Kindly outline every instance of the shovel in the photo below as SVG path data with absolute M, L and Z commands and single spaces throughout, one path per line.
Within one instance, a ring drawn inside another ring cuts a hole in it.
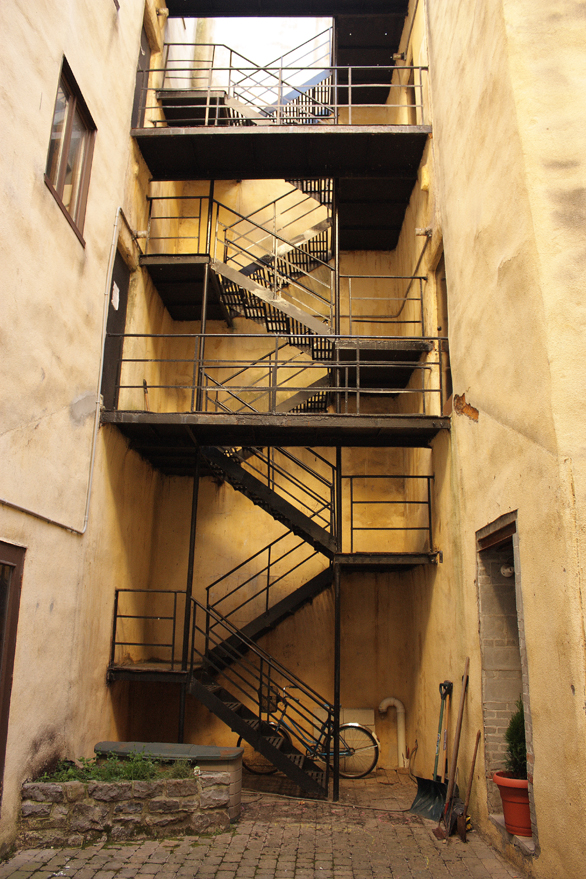
M 452 815 L 454 790 L 460 737 L 461 731 L 465 699 L 468 683 L 469 659 L 467 657 L 463 677 L 460 704 L 449 774 L 449 782 L 445 800 L 445 806 L 438 818 L 438 826 L 432 830 L 437 839 L 447 839 L 451 833 L 452 825 Z M 444 827 L 441 826 L 441 820 L 443 816 Z
M 441 781 L 437 773 L 439 757 L 441 736 L 443 727 L 443 716 L 445 703 L 453 688 L 452 682 L 445 681 L 439 685 L 441 699 L 439 723 L 436 748 L 434 768 L 432 780 L 416 777 L 418 788 L 416 796 L 409 810 L 431 820 L 439 821 L 445 805 L 447 789 L 445 782 Z

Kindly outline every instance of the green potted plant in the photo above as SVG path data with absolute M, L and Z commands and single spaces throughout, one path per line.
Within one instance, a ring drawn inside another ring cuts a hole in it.
M 505 761 L 506 769 L 495 772 L 492 779 L 498 786 L 502 801 L 505 824 L 507 831 L 513 835 L 524 836 L 532 836 L 529 805 L 527 771 L 527 759 L 523 705 L 522 698 L 518 698 L 516 710 L 511 717 L 505 735 L 507 745 Z

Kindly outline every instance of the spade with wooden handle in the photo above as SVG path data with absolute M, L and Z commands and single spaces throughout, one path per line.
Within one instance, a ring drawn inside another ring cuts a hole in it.
M 465 699 L 468 681 L 469 661 L 469 657 L 467 657 L 462 682 L 462 688 L 453 748 L 450 765 L 448 790 L 447 790 L 445 806 L 437 826 L 433 831 L 434 835 L 439 839 L 447 839 L 450 833 L 451 815 L 453 804 L 453 796 L 457 763 L 460 737 L 461 732 Z M 444 822 L 444 828 L 442 828 L 442 818 Z

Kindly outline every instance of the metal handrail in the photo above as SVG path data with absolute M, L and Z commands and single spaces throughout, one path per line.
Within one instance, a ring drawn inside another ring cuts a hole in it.
M 192 340 L 197 351 L 197 343 L 205 334 L 172 333 L 164 334 L 108 334 L 123 341 L 117 379 L 118 409 L 144 409 L 134 401 L 118 399 L 121 391 L 139 391 L 142 398 L 146 386 L 149 391 L 172 390 L 178 393 L 201 391 L 200 404 L 180 404 L 183 398 L 179 395 L 177 411 L 209 411 L 209 405 L 216 406 L 209 396 L 212 391 L 217 401 L 219 393 L 223 394 L 226 402 L 232 398 L 255 412 L 280 414 L 279 400 L 307 391 L 315 376 L 323 377 L 324 369 L 330 374 L 327 392 L 332 400 L 339 398 L 343 414 L 361 415 L 361 397 L 395 400 L 402 398 L 421 401 L 410 414 L 426 414 L 431 400 L 438 400 L 437 414 L 441 415 L 443 403 L 442 367 L 445 361 L 447 339 L 443 337 L 394 337 L 400 347 L 415 342 L 422 343 L 418 360 L 389 358 L 369 361 L 365 355 L 370 340 L 375 348 L 381 341 L 381 336 L 304 335 L 302 344 L 310 346 L 310 357 L 300 349 L 298 355 L 281 361 L 279 343 L 284 337 L 279 334 L 230 334 L 231 345 L 240 340 L 249 339 L 271 345 L 276 355 L 263 385 L 247 358 L 205 354 L 201 375 L 187 378 L 182 375 L 175 381 L 164 380 L 171 364 L 176 369 L 194 362 L 192 357 L 170 356 L 175 345 L 186 339 Z M 141 340 L 143 345 L 158 346 L 157 356 L 132 356 L 133 340 Z M 240 384 L 225 384 L 226 369 L 231 376 L 237 371 L 242 378 Z M 406 384 L 393 382 L 393 375 L 405 375 L 405 370 L 412 376 Z M 252 389 L 255 395 L 255 406 L 242 394 L 249 395 Z M 347 360 L 339 359 L 341 349 L 347 352 Z M 264 394 L 266 402 L 264 407 L 257 404 Z M 288 351 L 299 342 L 292 338 Z M 290 381 L 293 369 L 297 376 L 294 383 Z M 400 409 L 395 414 L 408 414 L 406 410 Z M 311 355 L 312 344 L 318 353 Z M 246 381 L 247 374 L 251 374 L 251 382 Z M 148 364 L 148 369 L 141 368 L 140 364 Z
M 110 657 L 110 664 L 115 665 L 116 648 L 122 646 L 133 647 L 153 647 L 164 650 L 170 650 L 168 661 L 171 671 L 180 661 L 175 658 L 175 643 L 177 631 L 177 616 L 178 596 L 185 597 L 185 592 L 180 590 L 156 590 L 146 589 L 140 590 L 124 588 L 117 588 L 115 594 L 112 637 Z M 119 621 L 125 619 L 140 620 L 161 623 L 172 623 L 171 641 L 135 641 L 117 640 Z M 120 612 L 120 596 L 126 594 L 160 595 L 173 597 L 173 608 L 171 616 L 160 614 L 126 614 Z
M 257 396 L 246 401 L 242 400 L 242 407 L 235 409 L 231 409 L 217 399 L 210 401 L 216 408 L 221 409 L 227 413 L 237 414 L 245 410 L 258 411 L 254 404 L 265 398 L 267 391 L 261 389 Z M 203 374 L 212 384 L 216 385 L 218 390 L 224 389 L 224 385 L 216 381 L 214 377 L 210 375 L 204 370 Z M 327 388 L 314 388 L 308 387 L 304 389 L 316 396 L 321 393 L 326 393 Z M 276 392 L 288 390 L 288 385 L 285 380 L 276 383 Z M 246 372 L 249 367 L 244 367 L 224 382 L 232 381 L 237 376 Z M 304 367 L 299 367 L 294 375 L 287 378 L 287 382 L 301 375 L 304 371 Z M 248 386 L 251 389 L 257 386 L 264 376 L 262 374 Z M 269 375 L 274 366 L 270 362 L 264 375 Z M 281 408 L 281 412 L 288 411 Z M 255 365 L 259 365 L 257 360 Z
M 300 538 L 295 544 L 274 557 L 273 551 L 282 541 L 291 536 L 291 532 L 287 531 L 230 571 L 218 578 L 206 588 L 206 606 L 220 613 L 224 619 L 229 619 L 242 612 L 244 608 L 260 599 L 265 613 L 272 607 L 271 600 L 275 587 L 320 554 Z M 247 566 L 253 566 L 253 573 L 224 593 L 214 598 L 214 590 L 221 584 L 228 582 L 238 573 L 244 573 Z M 262 568 L 256 569 L 253 564 L 266 554 L 267 560 Z M 305 556 L 299 560 L 290 556 L 297 556 L 300 548 Z M 272 574 L 276 569 L 279 575 L 273 578 Z M 296 581 L 293 589 L 299 585 Z M 285 569 L 281 571 L 284 561 Z
M 427 547 L 420 551 L 433 552 L 432 515 L 432 493 L 431 486 L 434 479 L 433 474 L 341 474 L 342 483 L 348 482 L 350 486 L 350 513 L 349 520 L 350 542 L 350 553 L 355 553 L 355 536 L 356 532 L 381 533 L 387 534 L 397 532 L 405 533 L 410 532 L 418 532 L 426 534 Z M 425 525 L 376 525 L 360 526 L 355 524 L 355 509 L 360 506 L 376 506 L 381 507 L 406 506 L 410 507 L 416 506 L 425 508 L 427 513 Z M 355 482 L 377 481 L 378 480 L 420 481 L 425 483 L 426 489 L 426 498 L 413 500 L 402 497 L 396 500 L 384 499 L 367 500 L 355 498 Z M 387 547 L 383 550 L 379 549 L 375 551 L 391 551 Z M 394 548 L 394 552 L 401 551 Z
M 335 466 L 323 458 L 319 458 L 330 467 L 329 478 L 324 476 L 286 449 L 270 446 L 267 453 L 257 449 L 254 455 L 245 459 L 237 458 L 244 469 L 267 484 L 270 489 L 290 502 L 309 518 L 316 521 L 327 530 L 333 533 L 333 518 L 335 506 Z M 325 490 L 323 494 L 319 494 L 316 487 L 312 487 L 308 482 L 303 482 L 285 467 L 277 462 L 277 456 L 281 456 L 286 462 L 299 470 L 308 478 L 319 485 Z M 312 454 L 314 450 L 309 448 L 305 450 Z M 283 480 L 277 483 L 276 476 Z M 257 461 L 263 466 L 258 466 Z M 324 516 L 326 510 L 328 515 Z
M 211 617 L 215 622 L 226 630 L 227 637 L 217 641 L 217 645 L 224 644 L 228 637 L 233 637 L 250 653 L 284 678 L 291 686 L 295 686 L 310 700 L 318 703 L 320 707 L 327 705 L 333 713 L 333 705 L 314 689 L 263 649 L 255 642 L 248 638 L 231 623 L 214 610 L 205 606 L 192 596 L 190 600 L 195 611 L 193 619 L 196 630 L 205 636 L 206 629 L 197 629 L 197 615 L 198 611 L 206 617 Z M 192 641 L 192 671 L 195 667 L 195 655 L 199 656 L 205 664 L 215 665 L 208 654 L 199 651 Z M 260 679 L 258 668 L 243 658 L 242 653 L 234 651 L 241 663 L 247 665 L 248 671 L 252 673 L 256 680 Z M 229 679 L 229 673 L 226 669 L 222 669 L 222 674 Z
M 175 125 L 186 127 L 197 125 L 213 126 L 226 125 L 354 124 L 353 113 L 361 109 L 378 110 L 380 119 L 369 113 L 367 124 L 426 125 L 424 77 L 428 70 L 428 66 L 388 64 L 390 75 L 387 81 L 380 82 L 381 67 L 369 65 L 336 66 L 331 64 L 278 66 L 258 66 L 250 62 L 236 67 L 231 61 L 237 53 L 231 53 L 227 65 L 215 64 L 215 54 L 210 66 L 205 67 L 205 61 L 190 61 L 182 67 L 176 66 L 170 75 L 163 66 L 149 69 L 148 86 L 143 89 L 140 100 L 144 127 Z M 363 102 L 365 89 L 382 93 L 382 100 Z M 171 86 L 165 85 L 169 75 L 180 82 Z M 199 73 L 202 83 L 194 89 L 194 77 Z M 408 110 L 408 119 L 401 117 Z

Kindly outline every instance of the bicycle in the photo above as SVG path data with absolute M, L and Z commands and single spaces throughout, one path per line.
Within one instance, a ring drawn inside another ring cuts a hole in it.
M 329 720 L 328 716 L 319 729 L 317 736 L 313 736 L 293 718 L 286 714 L 290 698 L 287 693 L 287 687 L 282 687 L 282 695 L 277 695 L 275 709 L 281 705 L 279 718 L 267 720 L 263 725 L 270 738 L 283 739 L 282 743 L 277 742 L 277 746 L 292 745 L 292 736 L 302 743 L 306 757 L 323 763 L 328 762 L 332 767 L 334 757 L 333 746 L 327 754 L 325 748 L 328 737 Z M 339 757 L 340 775 L 345 778 L 362 778 L 372 772 L 378 762 L 379 748 L 376 738 L 368 728 L 356 723 L 345 723 L 340 726 L 339 741 Z M 269 760 L 240 736 L 236 744 L 244 750 L 242 761 L 245 768 L 253 774 L 266 775 L 277 773 L 277 768 Z M 329 712 L 330 706 L 325 703 L 322 707 Z

